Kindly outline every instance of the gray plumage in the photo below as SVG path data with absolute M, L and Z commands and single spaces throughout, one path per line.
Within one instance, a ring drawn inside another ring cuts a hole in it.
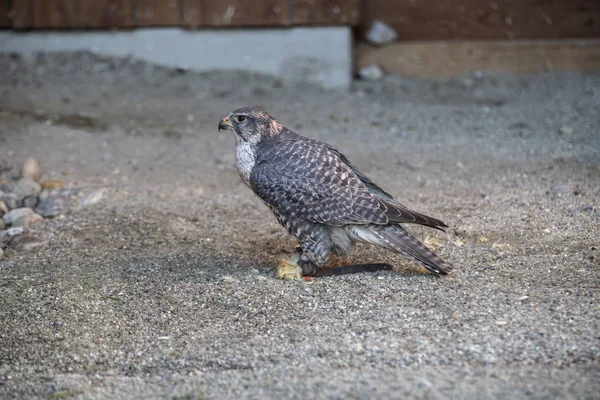
M 358 170 L 345 156 L 328 144 L 303 137 L 281 125 L 265 112 L 251 108 L 243 108 L 235 111 L 221 121 L 219 129 L 233 129 L 236 137 L 236 156 L 238 171 L 243 180 L 272 211 L 278 220 L 299 241 L 298 262 L 305 275 L 313 275 L 318 268 L 329 264 L 331 251 L 340 256 L 346 254 L 355 242 L 366 242 L 412 257 L 436 274 L 445 275 L 453 268 L 445 262 L 406 231 L 400 223 L 414 223 L 442 230 L 446 225 L 439 220 L 409 210 Z

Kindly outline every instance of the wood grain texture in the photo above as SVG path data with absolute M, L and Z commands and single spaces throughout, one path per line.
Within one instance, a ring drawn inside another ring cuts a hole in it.
M 135 26 L 177 26 L 181 24 L 181 12 L 179 0 L 135 0 L 134 5 L 134 22 Z
M 203 24 L 206 26 L 281 26 L 289 25 L 289 21 L 290 7 L 289 0 L 257 0 L 253 1 L 239 0 L 205 0 L 203 1 L 206 12 Z
M 9 13 L 10 9 L 9 4 L 9 0 L 0 0 L 0 28 L 6 28 L 11 26 L 10 22 Z
M 565 38 L 585 38 L 600 37 L 600 0 L 396 0 L 368 0 L 363 3 L 363 15 L 360 33 L 362 38 L 373 20 L 382 20 L 397 30 L 400 40 L 499 39 L 542 39 Z
M 204 16 L 204 0 L 179 0 L 181 9 L 181 25 L 185 27 L 195 29 L 199 27 L 203 24 Z
M 399 43 L 383 48 L 377 48 L 365 43 L 358 44 L 356 51 L 356 61 L 359 68 L 374 64 L 379 65 L 386 71 L 409 77 L 437 77 L 456 76 L 479 70 L 521 73 L 531 73 L 562 70 L 591 71 L 600 69 L 600 39 L 580 40 L 550 40 L 539 41 L 535 40 L 513 41 L 459 41 L 437 42 L 415 42 Z
M 132 11 L 131 0 L 12 0 L 14 17 L 12 26 L 16 28 L 97 28 L 132 27 Z
M 290 0 L 291 14 L 291 23 L 295 25 L 355 25 L 359 23 L 360 0 Z

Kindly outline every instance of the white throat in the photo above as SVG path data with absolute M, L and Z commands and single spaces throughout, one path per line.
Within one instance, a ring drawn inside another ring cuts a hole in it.
M 236 166 L 239 174 L 244 183 L 248 186 L 250 186 L 249 182 L 250 174 L 255 164 L 256 155 L 255 154 L 255 144 L 249 141 L 245 141 L 236 135 L 236 145 L 235 149 L 236 157 Z

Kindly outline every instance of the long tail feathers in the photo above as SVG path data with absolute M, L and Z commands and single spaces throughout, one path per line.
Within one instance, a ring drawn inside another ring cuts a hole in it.
M 450 264 L 445 262 L 432 251 L 419 241 L 408 233 L 404 228 L 398 225 L 393 225 L 381 226 L 371 225 L 366 228 L 370 230 L 377 239 L 378 244 L 372 240 L 366 240 L 374 244 L 382 246 L 390 250 L 395 251 L 415 259 L 424 265 L 428 270 L 439 275 L 447 275 L 453 268 Z

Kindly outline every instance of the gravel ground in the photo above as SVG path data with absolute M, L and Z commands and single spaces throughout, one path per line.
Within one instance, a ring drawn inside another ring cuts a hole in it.
M 174 399 L 355 398 L 600 398 L 600 355 L 600 74 L 557 73 L 528 76 L 476 74 L 449 80 L 411 80 L 389 77 L 378 83 L 357 82 L 351 92 L 328 92 L 312 87 L 290 87 L 269 77 L 229 72 L 202 74 L 160 68 L 130 60 L 112 60 L 81 54 L 22 58 L 0 55 L 0 99 L 0 181 L 11 181 L 27 157 L 38 159 L 44 179 L 66 180 L 63 192 L 68 205 L 62 214 L 29 227 L 45 244 L 30 252 L 6 249 L 0 267 L 0 398 L 170 398 Z M 413 209 L 440 218 L 450 226 L 448 234 L 417 228 L 411 230 L 456 266 L 453 278 L 435 278 L 403 257 L 364 246 L 346 262 L 390 262 L 398 270 L 292 282 L 274 280 L 274 265 L 293 250 L 294 242 L 240 180 L 235 170 L 232 133 L 217 133 L 217 124 L 230 110 L 247 105 L 261 106 L 290 128 L 337 146 L 373 179 Z

